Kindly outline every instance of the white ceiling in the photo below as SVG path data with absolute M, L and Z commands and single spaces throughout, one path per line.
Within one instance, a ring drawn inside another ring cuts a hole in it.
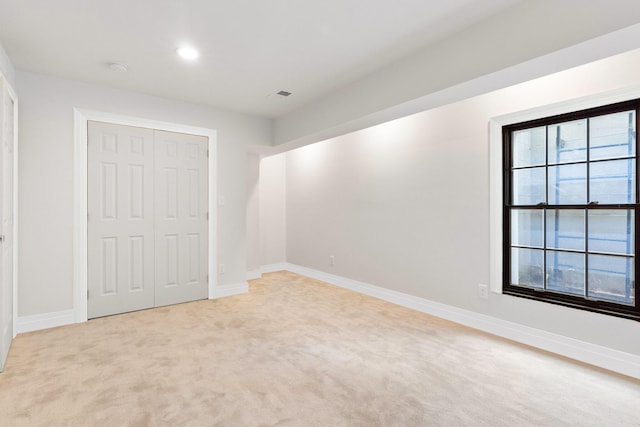
M 277 117 L 290 112 L 429 45 L 437 42 L 523 0 L 120 0 L 98 1 L 76 0 L 0 0 L 0 41 L 17 69 L 26 70 L 268 117 Z M 201 57 L 190 64 L 178 59 L 174 51 L 184 43 L 200 49 Z M 109 62 L 120 62 L 128 65 L 129 72 L 117 73 L 108 69 Z M 273 95 L 281 89 L 294 93 L 286 98 Z

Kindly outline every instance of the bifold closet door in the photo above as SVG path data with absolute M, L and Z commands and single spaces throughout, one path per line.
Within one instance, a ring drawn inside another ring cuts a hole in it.
M 88 296 L 88 318 L 98 317 L 149 308 L 154 306 L 154 166 L 154 130 L 96 122 L 88 122 L 88 129 Z
M 208 298 L 208 235 L 207 138 L 199 136 L 97 122 L 88 122 L 88 319 L 124 312 Z
M 155 305 L 160 306 L 207 298 L 208 294 L 207 276 L 208 272 L 208 218 L 207 153 L 208 139 L 205 137 L 155 130 L 155 215 L 156 257 L 155 272 L 156 282 Z

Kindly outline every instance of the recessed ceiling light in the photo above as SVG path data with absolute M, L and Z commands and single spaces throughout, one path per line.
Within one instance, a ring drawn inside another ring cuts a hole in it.
M 110 70 L 117 72 L 124 72 L 128 71 L 128 66 L 124 64 L 120 63 L 114 63 L 116 62 L 112 63 L 109 63 L 108 65 Z
M 186 46 L 178 49 L 177 50 L 178 55 L 185 59 L 189 60 L 193 60 L 199 57 L 199 54 L 194 48 Z

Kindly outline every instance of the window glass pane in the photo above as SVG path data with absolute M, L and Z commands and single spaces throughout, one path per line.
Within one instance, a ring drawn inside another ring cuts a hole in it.
M 590 160 L 617 157 L 630 156 L 635 154 L 635 111 L 628 111 L 591 118 L 589 122 L 590 130 Z
M 511 281 L 514 286 L 523 286 L 539 288 L 543 288 L 543 250 L 515 248 L 511 248 Z
M 586 164 L 576 164 L 572 165 L 565 165 L 549 167 L 548 203 L 552 205 L 555 204 L 585 204 L 587 199 L 586 194 Z
M 546 248 L 585 250 L 585 214 L 584 210 L 575 210 L 547 210 L 546 219 Z
M 580 161 L 586 161 L 587 157 L 586 155 L 587 145 L 586 141 L 587 137 L 587 121 L 584 119 L 576 121 L 552 125 L 548 127 L 548 163 L 553 164 Z
M 545 127 L 535 128 L 512 132 L 512 149 L 513 157 L 512 159 L 513 167 L 518 167 L 544 165 L 546 153 L 545 150 Z
M 554 251 L 547 251 L 546 256 L 547 289 L 559 292 L 571 294 L 584 295 L 585 263 L 585 255 L 581 253 L 574 253 Z
M 515 170 L 512 172 L 513 202 L 514 205 L 535 205 L 541 202 L 545 202 L 545 192 L 546 188 L 545 181 L 545 167 L 539 167 L 537 168 Z
M 519 209 L 512 211 L 511 220 L 511 241 L 513 245 L 526 246 L 543 247 L 543 229 L 542 225 L 543 219 L 543 210 L 525 210 Z
M 627 159 L 629 160 L 619 160 L 598 162 L 590 164 L 590 200 L 598 202 L 601 204 L 618 204 L 635 203 L 635 160 Z
M 633 285 L 635 278 L 632 258 L 620 257 L 601 255 L 589 255 L 589 297 L 629 304 L 634 304 L 634 296 Z
M 631 210 L 601 210 L 593 209 L 589 211 L 589 251 L 604 252 L 626 254 L 634 254 L 634 238 L 635 234 L 634 219 L 634 212 Z

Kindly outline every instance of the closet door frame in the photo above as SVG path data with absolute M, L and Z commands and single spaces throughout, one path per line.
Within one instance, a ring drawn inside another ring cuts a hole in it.
M 217 211 L 216 207 L 217 193 L 217 134 L 217 130 L 114 114 L 91 110 L 74 108 L 74 289 L 73 293 L 74 321 L 78 323 L 87 321 L 88 257 L 88 251 L 87 190 L 87 131 L 88 121 L 95 121 L 181 133 L 203 136 L 208 138 L 208 208 L 209 215 L 208 230 L 208 269 L 209 273 L 208 290 L 208 299 L 216 299 L 217 279 L 216 270 L 217 260 Z

